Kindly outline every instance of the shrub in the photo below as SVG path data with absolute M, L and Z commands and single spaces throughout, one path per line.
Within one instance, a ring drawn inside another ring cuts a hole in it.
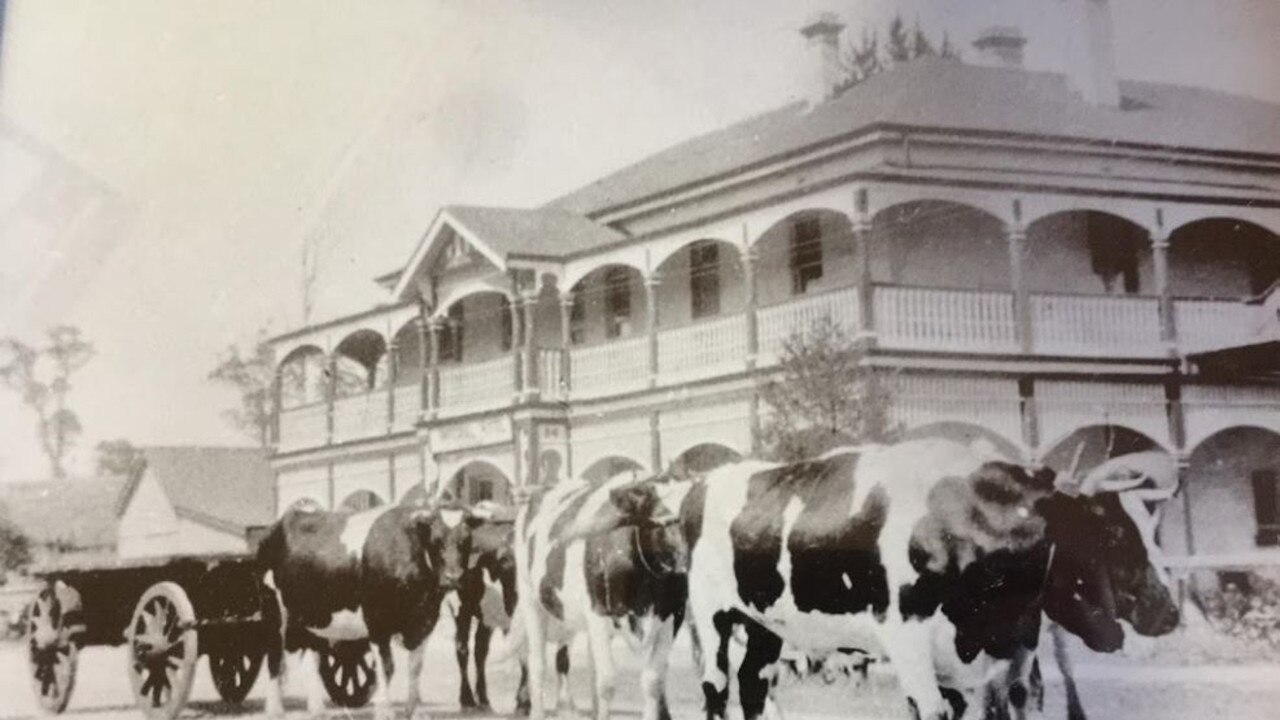
M 1245 582 L 1225 582 L 1222 587 L 1203 594 L 1202 601 L 1206 616 L 1218 631 L 1231 637 L 1268 646 L 1271 650 L 1280 651 L 1280 583 L 1251 573 Z

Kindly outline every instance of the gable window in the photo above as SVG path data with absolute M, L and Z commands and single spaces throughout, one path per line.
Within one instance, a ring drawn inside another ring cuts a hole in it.
M 1274 470 L 1255 470 L 1251 475 L 1254 497 L 1254 503 L 1257 525 L 1256 544 L 1260 547 L 1273 547 L 1280 546 L 1280 475 Z
M 459 302 L 451 306 L 444 322 L 438 333 L 439 351 L 439 361 L 444 362 L 462 362 L 463 356 L 463 336 L 465 316 L 463 303 Z
M 789 260 L 792 282 L 792 295 L 805 294 L 813 283 L 822 278 L 823 272 L 823 252 L 819 219 L 815 217 L 796 221 L 792 227 Z
M 690 280 L 691 314 L 694 319 L 717 315 L 720 311 L 719 248 L 714 242 L 704 241 L 692 245 L 690 249 Z
M 606 270 L 605 277 L 606 332 L 609 339 L 630 336 L 632 311 L 630 279 L 627 268 L 615 267 Z

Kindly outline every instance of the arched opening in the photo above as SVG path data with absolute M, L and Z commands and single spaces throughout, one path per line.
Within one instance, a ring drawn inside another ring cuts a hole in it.
M 1050 214 L 1033 222 L 1026 229 L 1026 258 L 1033 260 L 1023 264 L 1028 287 L 1034 291 L 1095 295 L 1151 295 L 1155 293 L 1150 238 L 1147 230 L 1128 220 L 1112 214 L 1090 210 L 1077 210 Z
M 422 377 L 422 370 L 424 362 L 423 350 L 417 321 L 413 320 L 404 324 L 393 336 L 394 356 L 396 371 L 395 383 L 397 387 L 414 386 L 420 385 Z
M 625 473 L 632 473 L 637 479 L 646 474 L 643 466 L 630 458 L 615 456 L 609 456 L 598 460 L 590 465 L 581 475 L 582 479 L 593 485 L 598 485 L 618 475 Z
M 689 244 L 674 253 L 660 264 L 656 273 L 662 284 L 661 290 L 656 297 L 659 324 L 664 327 L 676 327 L 698 320 L 743 312 L 746 302 L 742 264 L 738 248 L 728 242 L 712 239 L 702 239 Z
M 676 457 L 670 464 L 669 471 L 675 477 L 694 477 L 703 475 L 718 467 L 742 460 L 742 455 L 734 449 L 715 443 L 702 443 L 686 450 Z
M 323 401 L 326 393 L 325 355 L 320 348 L 309 345 L 295 349 L 286 356 L 278 366 L 277 370 L 280 386 L 281 409 L 289 409 Z
M 998 218 L 980 209 L 949 201 L 932 200 L 909 202 L 891 206 L 880 211 L 872 219 L 873 244 L 871 267 L 873 280 L 878 283 L 935 288 L 1006 291 L 1010 288 L 1008 247 L 1003 222 Z
M 386 340 L 374 330 L 359 330 L 344 338 L 334 350 L 335 390 L 335 397 L 347 397 L 364 393 L 374 389 L 385 380 L 384 360 L 386 353 Z
M 1248 425 L 1226 428 L 1205 439 L 1190 454 L 1183 491 L 1191 508 L 1191 526 L 1189 534 L 1182 513 L 1165 513 L 1166 535 L 1181 554 L 1187 553 L 1186 539 L 1190 534 L 1196 554 L 1235 554 L 1280 547 L 1280 433 Z
M 994 431 L 978 425 L 955 421 L 942 421 L 911 428 L 903 433 L 903 440 L 930 438 L 937 438 L 951 440 L 973 448 L 985 457 L 990 456 L 998 457 L 1011 462 L 1023 462 L 1023 454 L 1017 445 Z
M 1171 293 L 1176 297 L 1238 299 L 1262 294 L 1280 279 L 1280 241 L 1275 234 L 1256 224 L 1230 218 L 1211 218 L 1193 222 L 1178 228 L 1169 236 L 1169 281 Z
M 646 305 L 643 275 L 636 269 L 622 264 L 611 264 L 594 269 L 575 284 L 572 289 L 569 336 L 572 346 L 588 345 L 641 335 L 645 332 L 649 309 Z
M 470 506 L 483 501 L 489 501 L 504 505 L 512 505 L 511 484 L 508 478 L 494 466 L 484 461 L 471 461 L 458 470 L 449 481 L 446 487 L 450 497 L 457 499 Z
M 339 503 L 338 510 L 345 513 L 355 513 L 381 506 L 386 503 L 380 496 L 373 492 L 368 490 L 359 490 L 350 494 Z
M 777 304 L 794 298 L 852 285 L 857 281 L 852 225 L 848 217 L 835 211 L 813 209 L 794 213 L 774 224 L 752 244 L 756 257 L 758 302 L 762 305 Z
M 510 300 L 507 295 L 496 291 L 478 291 L 455 300 L 436 317 L 438 328 L 436 338 L 439 346 L 438 355 L 441 364 L 455 364 L 481 362 L 510 352 L 512 348 L 514 319 Z
M 1126 427 L 1112 424 L 1088 426 L 1075 430 L 1054 444 L 1043 456 L 1042 463 L 1060 472 L 1066 472 L 1075 461 L 1077 475 L 1085 473 L 1109 459 L 1132 453 L 1153 450 L 1164 450 L 1157 442 L 1144 434 Z

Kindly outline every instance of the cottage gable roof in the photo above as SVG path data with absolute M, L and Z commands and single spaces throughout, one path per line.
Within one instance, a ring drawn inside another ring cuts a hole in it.
M 614 229 L 595 223 L 581 215 L 562 208 L 548 207 L 529 209 L 453 205 L 443 208 L 429 228 L 409 262 L 396 279 L 393 295 L 403 300 L 411 289 L 413 281 L 435 258 L 441 245 L 450 241 L 456 234 L 501 269 L 506 269 L 508 259 L 515 257 L 533 259 L 557 259 L 622 239 L 623 235 Z
M 198 523 L 239 534 L 249 527 L 269 524 L 273 518 L 273 478 L 265 451 L 257 448 L 172 446 L 142 448 L 146 466 L 131 478 L 116 505 L 117 515 L 124 512 L 146 473 L 160 483 L 176 513 L 180 516 Z
M 871 78 L 838 97 L 811 109 L 798 102 L 670 147 L 557 199 L 547 205 L 589 216 L 732 174 L 883 126 L 1037 135 L 1101 144 L 1129 144 L 1241 153 L 1280 154 L 1280 105 L 1222 92 L 1160 83 L 1121 82 L 1122 106 L 1111 108 L 1088 104 L 1072 91 L 1065 75 L 976 65 L 923 57 Z

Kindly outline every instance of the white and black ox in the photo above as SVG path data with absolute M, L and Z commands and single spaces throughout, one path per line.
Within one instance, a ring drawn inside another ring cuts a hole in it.
M 258 558 L 266 586 L 276 602 L 267 604 L 268 626 L 274 626 L 267 653 L 268 672 L 267 715 L 283 716 L 282 696 L 285 652 L 302 651 L 307 683 L 307 708 L 312 717 L 323 713 L 324 703 L 316 665 L 317 652 L 331 651 L 344 643 L 369 641 L 374 645 L 375 701 L 379 716 L 389 714 L 388 682 L 394 670 L 390 642 L 397 635 L 409 653 L 409 693 L 405 710 L 411 719 L 420 702 L 418 678 L 422 672 L 424 644 L 438 621 L 443 595 L 457 588 L 470 561 L 472 527 L 484 521 L 457 507 L 386 506 L 352 514 L 323 511 L 317 504 L 303 504 L 289 510 L 277 521 L 259 547 Z
M 717 468 L 688 492 L 681 509 L 681 526 L 689 553 L 688 588 L 690 620 L 697 642 L 708 719 L 724 718 L 728 696 L 728 644 L 736 626 L 744 626 L 748 647 L 737 674 L 744 717 L 751 720 L 772 709 L 769 678 L 784 642 L 814 658 L 858 650 L 886 654 L 895 670 L 913 716 L 926 719 L 1023 717 L 1040 710 L 1032 675 L 1042 613 L 1099 651 L 1114 651 L 1123 641 L 1122 619 L 1143 635 L 1162 635 L 1177 626 L 1178 610 L 1151 559 L 1149 538 L 1135 523 L 1117 491 L 1144 481 L 1110 462 L 1083 480 L 1088 492 L 1059 492 L 1055 471 L 984 459 L 966 446 L 943 440 L 916 440 L 889 446 L 830 453 L 815 460 L 791 464 L 747 461 Z
M 526 641 L 531 717 L 541 719 L 547 710 L 543 691 L 544 655 L 547 642 L 557 644 L 556 667 L 559 683 L 556 702 L 572 704 L 568 691 L 568 643 L 578 633 L 586 633 L 593 671 L 593 715 L 600 720 L 608 717 L 616 678 L 609 645 L 614 634 L 625 633 L 636 642 L 644 663 L 641 675 L 645 720 L 666 720 L 670 717 L 665 696 L 665 678 L 670 647 L 686 610 L 688 553 L 678 523 L 678 511 L 691 482 L 662 477 L 636 482 L 628 474 L 595 486 L 582 482 L 565 482 L 534 495 L 516 517 L 516 548 L 519 601 L 516 616 Z

